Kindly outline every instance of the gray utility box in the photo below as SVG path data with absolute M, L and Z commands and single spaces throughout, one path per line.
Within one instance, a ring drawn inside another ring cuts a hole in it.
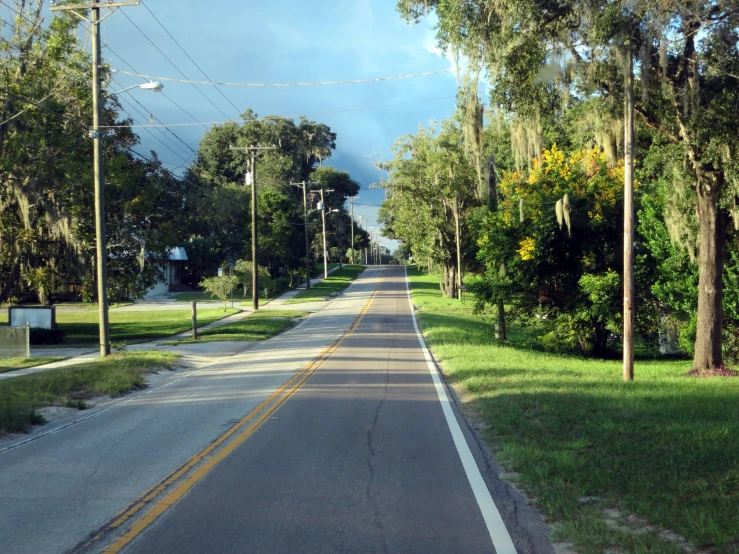
M 27 325 L 33 328 L 52 329 L 56 328 L 55 306 L 9 306 L 9 316 L 8 320 L 11 327 L 23 327 Z

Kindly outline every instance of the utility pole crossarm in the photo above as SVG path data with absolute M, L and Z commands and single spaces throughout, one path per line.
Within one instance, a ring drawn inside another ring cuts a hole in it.
M 50 7 L 50 11 L 56 11 L 73 10 L 97 8 L 116 8 L 130 6 L 136 6 L 140 5 L 140 1 L 136 0 L 121 2 L 103 2 L 92 4 L 93 3 L 77 4 L 70 4 Z

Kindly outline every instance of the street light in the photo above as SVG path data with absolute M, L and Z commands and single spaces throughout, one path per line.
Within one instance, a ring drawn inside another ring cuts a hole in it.
M 135 85 L 128 87 L 116 92 L 109 94 L 109 96 L 114 96 L 126 91 L 136 88 L 139 88 L 145 90 L 149 90 L 153 92 L 160 92 L 163 90 L 164 86 L 161 82 L 152 81 L 151 82 Z
M 326 210 L 322 208 L 322 223 L 323 239 L 324 261 L 324 279 L 327 278 L 328 272 L 327 266 L 328 262 L 328 256 L 326 234 L 326 223 L 325 216 Z M 340 211 L 339 209 L 331 209 L 327 211 L 330 213 L 336 213 Z
M 374 236 L 374 227 L 370 225 L 369 239 L 370 243 L 369 248 L 369 253 L 371 254 L 371 258 L 373 263 L 372 265 L 375 265 L 374 246 L 373 242 Z
M 93 128 L 90 135 L 93 140 L 94 152 L 94 178 L 96 218 L 96 252 L 98 291 L 99 325 L 99 341 L 100 353 L 103 357 L 110 354 L 110 338 L 108 308 L 107 259 L 104 195 L 104 163 L 100 129 L 101 111 L 99 77 L 96 70 L 93 83 Z M 130 89 L 137 88 L 154 92 L 162 92 L 163 84 L 156 82 L 149 82 L 127 88 L 109 95 L 114 96 Z M 98 44 L 97 56 L 93 56 L 96 67 L 100 57 Z
M 326 279 L 328 275 L 328 270 L 326 236 L 326 231 L 325 214 L 326 212 L 325 207 L 324 192 L 333 192 L 335 189 L 328 189 L 320 188 L 320 196 L 321 198 L 319 206 L 322 216 L 323 240 L 323 247 L 324 269 L 324 279 Z
M 90 23 L 92 50 L 92 96 L 93 124 L 89 135 L 93 140 L 93 159 L 95 206 L 96 256 L 96 270 L 98 285 L 99 319 L 99 345 L 101 356 L 106 356 L 110 354 L 107 290 L 107 253 L 105 228 L 103 155 L 100 130 L 102 113 L 100 72 L 102 65 L 100 24 L 103 19 L 121 7 L 139 5 L 139 0 L 133 0 L 101 3 L 97 0 L 91 0 L 91 4 L 71 4 L 57 5 L 56 1 L 52 2 L 51 11 L 64 11 L 71 10 L 74 15 Z M 157 83 L 146 83 L 138 88 L 160 92 L 163 87 Z M 92 10 L 89 18 L 78 12 L 88 9 Z M 101 9 L 113 10 L 101 18 Z

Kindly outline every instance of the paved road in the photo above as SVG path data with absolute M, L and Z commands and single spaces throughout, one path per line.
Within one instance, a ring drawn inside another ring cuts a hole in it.
M 551 552 L 540 523 L 516 494 L 498 480 L 434 373 L 415 330 L 402 267 L 367 271 L 346 294 L 287 335 L 218 362 L 197 373 L 93 419 L 5 452 L 0 445 L 0 534 L 3 552 L 66 552 L 76 545 L 89 552 L 178 553 L 262 552 L 266 553 L 363 552 L 476 553 Z
M 18 443 L 0 442 L 0 553 L 55 553 L 68 551 L 181 464 L 208 446 L 346 331 L 374 290 L 381 272 L 376 270 L 355 283 L 346 294 L 289 332 L 264 343 L 242 344 L 242 352 L 213 362 L 182 380 L 177 372 L 166 387 L 131 396 L 131 402 L 80 423 L 9 450 L 5 449 Z M 83 418 L 96 414 L 82 412 Z

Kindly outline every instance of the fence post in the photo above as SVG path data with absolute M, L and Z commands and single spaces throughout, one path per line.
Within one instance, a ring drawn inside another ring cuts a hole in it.
M 193 340 L 197 340 L 198 336 L 197 323 L 197 302 L 193 300 L 191 304 L 192 318 L 192 336 Z
M 30 352 L 30 324 L 31 323 L 27 322 L 26 327 L 26 357 L 27 359 L 31 357 Z

